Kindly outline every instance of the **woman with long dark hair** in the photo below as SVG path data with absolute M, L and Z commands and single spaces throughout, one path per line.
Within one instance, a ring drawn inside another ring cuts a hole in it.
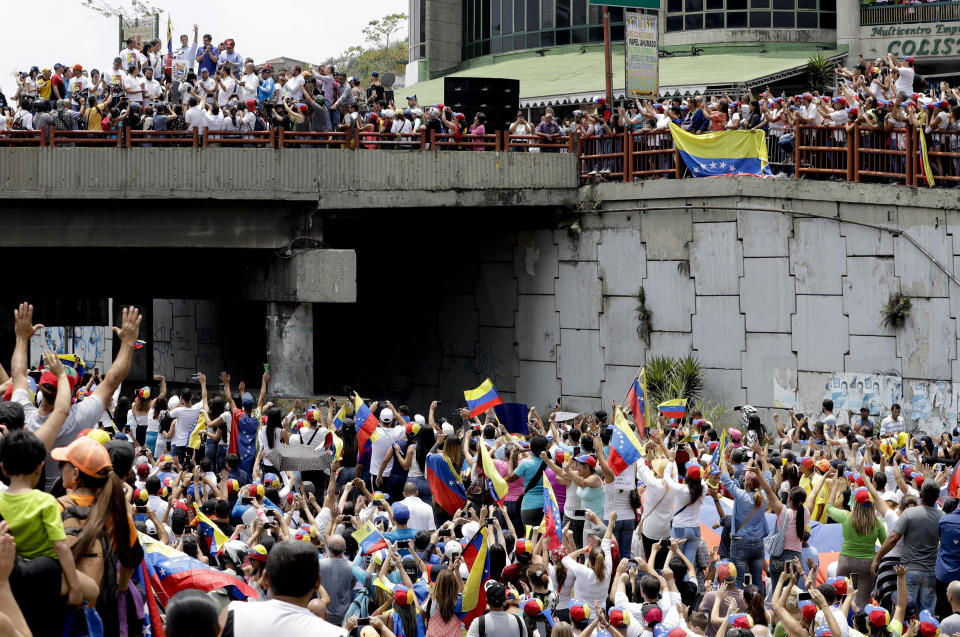
M 127 416 L 126 423 L 139 445 L 145 446 L 153 452 L 159 431 L 159 421 L 155 416 L 157 399 L 166 395 L 166 384 L 163 376 L 155 376 L 154 378 L 160 381 L 160 387 L 159 394 L 154 396 L 149 386 L 138 389 L 135 393 L 133 402 Z
M 269 452 L 287 443 L 289 440 L 290 433 L 282 427 L 282 413 L 279 407 L 273 406 L 265 410 L 264 423 L 258 431 L 258 446 L 261 451 Z M 262 462 L 264 473 L 271 472 L 280 474 L 270 461 L 264 458 Z
M 428 623 L 425 637 L 459 637 L 462 630 L 462 623 L 455 613 L 459 595 L 462 590 L 463 582 L 451 569 L 443 569 L 438 576 L 430 598 L 425 609 L 428 619 Z
M 427 504 L 432 504 L 432 494 L 429 484 L 426 479 L 425 466 L 426 458 L 433 448 L 436 441 L 433 429 L 425 424 L 411 422 L 406 424 L 407 444 L 405 453 L 398 455 L 396 460 L 407 473 L 406 480 L 417 485 L 418 497 Z
M 99 585 L 100 591 L 96 606 L 104 625 L 104 634 L 108 636 L 119 635 L 120 629 L 117 608 L 118 599 L 128 588 L 133 571 L 142 561 L 144 554 L 133 522 L 129 515 L 122 482 L 113 470 L 109 454 L 104 446 L 88 437 L 82 435 L 69 445 L 51 450 L 51 457 L 62 463 L 62 482 L 68 493 L 57 500 L 63 509 L 62 516 L 67 537 L 73 539 L 71 550 L 79 570 L 91 576 Z

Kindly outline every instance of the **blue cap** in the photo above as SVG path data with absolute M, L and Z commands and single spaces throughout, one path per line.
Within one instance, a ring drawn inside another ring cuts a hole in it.
M 253 408 L 255 404 L 254 398 L 250 392 L 244 392 L 242 399 L 242 405 L 245 410 L 248 410 Z
M 409 508 L 401 502 L 392 503 L 392 508 L 393 516 L 396 522 L 402 524 L 408 521 L 410 516 Z

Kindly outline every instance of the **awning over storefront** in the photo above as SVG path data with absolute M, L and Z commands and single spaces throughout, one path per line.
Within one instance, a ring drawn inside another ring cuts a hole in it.
M 581 103 L 605 93 L 603 48 L 564 48 L 504 56 L 486 64 L 473 64 L 448 75 L 456 77 L 510 78 L 520 80 L 520 106 L 526 108 Z M 818 54 L 829 59 L 838 59 L 846 54 L 847 46 L 831 50 L 823 50 L 811 48 L 764 52 L 759 50 L 746 53 L 717 53 L 696 55 L 677 55 L 660 58 L 660 82 L 662 95 L 710 93 L 760 86 L 804 73 L 808 59 Z M 416 94 L 420 105 L 428 105 L 443 102 L 443 77 L 396 90 L 397 106 L 406 105 L 403 96 Z M 613 52 L 613 82 L 615 99 L 624 95 L 623 49 L 620 45 Z

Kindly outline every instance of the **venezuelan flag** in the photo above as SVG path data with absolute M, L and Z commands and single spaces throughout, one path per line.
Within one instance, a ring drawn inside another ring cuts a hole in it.
M 486 598 L 484 584 L 490 577 L 490 566 L 487 545 L 487 528 L 483 527 L 479 532 L 480 544 L 466 583 L 456 609 L 457 614 L 463 622 L 464 626 L 468 628 L 474 619 L 484 614 L 486 610 Z
M 344 404 L 338 411 L 333 420 L 333 424 L 336 431 L 340 430 L 343 424 L 343 420 L 346 416 L 346 404 Z
M 337 462 L 342 459 L 343 451 L 343 440 L 333 432 L 328 432 L 325 439 L 324 443 L 316 447 L 314 451 L 320 451 L 325 447 L 329 447 L 333 453 L 333 461 Z
M 358 544 L 362 555 L 368 555 L 377 550 L 387 548 L 387 543 L 384 537 L 374 525 L 368 521 L 361 526 L 361 527 L 351 534 Z
M 727 439 L 727 430 L 724 429 L 719 440 L 719 442 L 713 454 L 710 465 L 719 467 L 719 461 L 723 456 Z
M 609 464 L 612 471 L 618 475 L 639 460 L 642 456 L 642 445 L 619 408 L 615 410 L 613 434 L 610 441 Z
M 214 523 L 204 514 L 200 510 L 197 504 L 193 504 L 196 514 L 201 534 L 209 540 L 209 555 L 213 556 L 217 554 L 219 550 L 229 539 L 218 526 Z
M 482 443 L 479 445 L 482 462 L 482 467 L 485 475 L 488 481 L 490 491 L 493 498 L 499 505 L 503 504 L 508 490 L 508 486 L 506 482 L 496 469 L 495 465 L 486 448 L 486 444 Z
M 695 135 L 671 123 L 670 128 L 675 146 L 691 173 L 696 177 L 740 175 L 761 176 L 773 176 L 769 166 L 765 135 L 761 130 L 722 131 Z
M 923 176 L 927 184 L 931 188 L 935 186 L 935 182 L 933 172 L 929 162 L 927 143 L 925 136 L 921 130 L 919 135 L 921 154 L 921 161 L 923 172 Z M 922 111 L 921 128 L 926 125 L 927 117 L 927 110 Z
M 459 473 L 444 456 L 438 453 L 427 455 L 425 466 L 427 478 L 436 503 L 448 513 L 452 515 L 466 503 L 466 494 L 462 483 L 459 478 Z
M 641 437 L 645 435 L 646 388 L 645 368 L 641 368 L 639 375 L 634 380 L 627 394 L 627 403 L 635 419 L 637 430 Z
M 358 394 L 354 397 L 355 415 L 355 420 L 358 439 L 358 449 L 361 453 L 368 442 L 376 441 L 379 437 L 377 430 L 379 422 L 368 406 L 363 401 Z
M 188 447 L 192 449 L 200 449 L 203 444 L 203 440 L 202 433 L 206 431 L 206 412 L 201 412 L 196 424 L 191 432 L 188 441 Z
M 658 408 L 665 418 L 681 419 L 685 416 L 686 403 L 686 399 L 674 399 L 672 400 L 666 401 L 658 405 Z
M 471 418 L 497 405 L 504 404 L 502 400 L 490 379 L 488 378 L 476 389 L 464 391 L 464 395 L 470 411 Z
M 551 550 L 560 546 L 562 542 L 561 534 L 562 532 L 562 520 L 560 510 L 548 477 L 545 473 L 543 476 L 544 502 L 544 532 L 549 538 L 548 549 Z
M 178 592 L 189 589 L 196 589 L 206 592 L 225 587 L 231 595 L 240 598 L 258 599 L 258 594 L 241 579 L 206 565 L 201 562 L 151 538 L 143 533 L 139 533 L 139 539 L 144 551 L 144 561 L 149 579 L 161 603 L 165 604 Z
M 464 547 L 462 555 L 464 561 L 470 570 L 473 566 L 483 546 L 483 537 L 479 529 Z

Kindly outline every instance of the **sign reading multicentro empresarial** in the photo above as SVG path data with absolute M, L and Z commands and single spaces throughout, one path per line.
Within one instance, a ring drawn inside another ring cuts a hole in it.
M 589 3 L 591 4 L 629 8 L 636 9 L 660 9 L 660 0 L 590 0 Z
M 656 15 L 639 13 L 634 11 L 625 11 L 625 76 L 626 96 L 634 98 L 648 98 L 656 96 L 658 89 L 658 28 Z

